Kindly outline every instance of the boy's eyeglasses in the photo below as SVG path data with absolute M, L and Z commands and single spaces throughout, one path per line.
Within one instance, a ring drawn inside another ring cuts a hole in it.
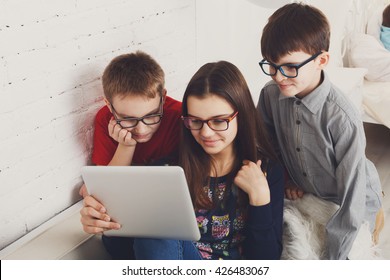
M 192 130 L 201 130 L 205 122 L 209 127 L 209 128 L 215 131 L 224 131 L 228 129 L 229 127 L 229 123 L 237 116 L 238 112 L 238 111 L 233 113 L 233 114 L 226 118 L 214 118 L 206 120 L 204 120 L 194 117 L 185 117 L 183 116 L 181 117 L 183 121 L 186 128 Z
M 140 121 L 141 121 L 146 125 L 153 125 L 159 123 L 161 120 L 163 115 L 162 96 L 161 97 L 159 107 L 159 109 L 160 113 L 147 115 L 140 118 L 132 117 L 128 117 L 121 119 L 118 118 L 117 115 L 118 114 L 114 108 L 112 104 L 111 103 L 111 107 L 113 111 L 116 122 L 118 124 L 123 128 L 132 128 L 137 126 L 139 122 Z
M 259 64 L 261 68 L 264 73 L 265 74 L 269 76 L 276 76 L 278 69 L 282 75 L 288 78 L 294 78 L 298 76 L 298 69 L 305 65 L 319 56 L 322 52 L 322 51 L 313 55 L 306 60 L 301 63 L 297 64 L 288 63 L 280 65 L 277 65 L 271 62 L 269 62 L 264 59 L 260 62 L 259 63 Z

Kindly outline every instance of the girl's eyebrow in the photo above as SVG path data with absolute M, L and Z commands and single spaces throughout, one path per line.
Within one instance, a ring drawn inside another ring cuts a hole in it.
M 232 114 L 219 114 L 221 115 L 216 115 L 209 118 L 208 119 L 224 118 L 226 118 L 230 116 Z M 199 119 L 203 119 L 199 117 L 194 115 L 188 114 L 189 117 L 193 117 Z

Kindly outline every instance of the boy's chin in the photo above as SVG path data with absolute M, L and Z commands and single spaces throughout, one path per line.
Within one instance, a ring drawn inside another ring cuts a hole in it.
M 154 134 L 150 134 L 143 136 L 137 136 L 132 138 L 138 143 L 145 143 L 151 140 L 151 139 L 153 135 Z
M 138 144 L 145 143 L 149 141 L 150 141 L 151 138 L 147 138 L 149 139 L 135 139 L 135 140 Z
M 289 91 L 281 91 L 281 94 L 286 97 L 293 97 L 297 95 L 298 94 L 297 92 Z

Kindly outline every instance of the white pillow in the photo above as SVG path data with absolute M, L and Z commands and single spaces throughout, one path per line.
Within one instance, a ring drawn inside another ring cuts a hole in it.
M 334 67 L 330 67 L 326 69 L 326 70 L 331 82 L 341 90 L 358 110 L 361 114 L 363 111 L 362 106 L 363 96 L 363 92 L 362 88 L 363 88 L 364 77 L 368 70 L 364 68 L 356 68 Z
M 382 44 L 376 40 L 373 36 L 366 34 L 356 34 L 351 38 L 350 55 L 350 59 L 351 67 L 367 68 L 367 73 L 365 76 L 366 79 L 370 81 L 390 82 L 390 52 L 384 48 Z
M 372 36 L 379 42 L 380 42 L 380 29 L 382 22 L 383 11 L 384 7 L 380 6 L 381 7 L 375 7 L 368 15 L 366 33 Z

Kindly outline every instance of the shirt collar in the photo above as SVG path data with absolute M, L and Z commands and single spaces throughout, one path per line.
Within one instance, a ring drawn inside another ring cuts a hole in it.
M 300 99 L 294 96 L 295 97 L 287 97 L 280 93 L 279 96 L 279 100 L 287 99 L 288 98 L 292 98 L 298 100 L 300 100 L 302 103 L 311 113 L 316 114 L 323 106 L 329 93 L 331 88 L 331 84 L 327 74 L 323 71 L 322 71 L 321 75 L 323 79 L 322 83 L 310 93 L 304 97 L 305 98 Z

